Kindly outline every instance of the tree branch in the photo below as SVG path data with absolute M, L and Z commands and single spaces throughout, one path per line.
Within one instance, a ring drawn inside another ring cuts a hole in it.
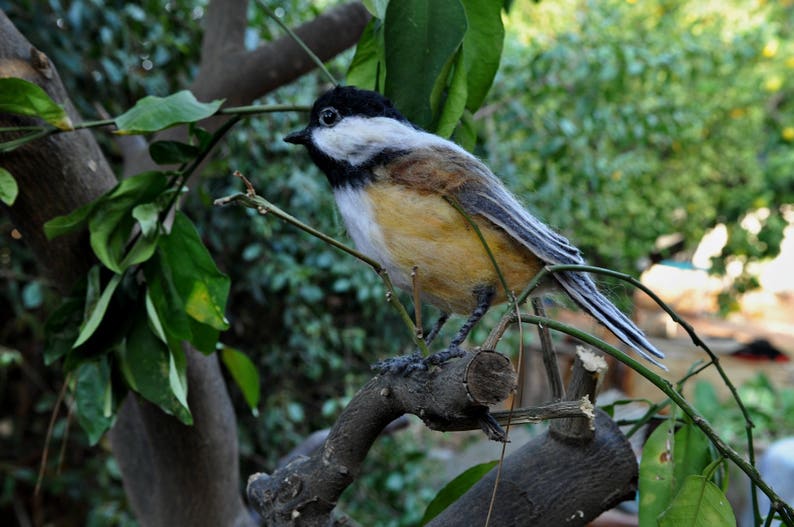
M 252 51 L 238 51 L 219 55 L 216 49 L 210 57 L 216 60 L 203 61 L 191 90 L 200 100 L 209 100 L 223 96 L 227 98 L 227 104 L 234 105 L 246 104 L 278 87 L 288 83 L 315 68 L 314 64 L 296 42 L 286 35 Z M 356 43 L 369 19 L 369 13 L 359 1 L 334 7 L 313 20 L 298 27 L 295 32 L 322 61 L 328 60 Z M 239 0 L 215 0 L 219 4 L 246 4 Z M 205 41 L 206 46 L 214 46 L 215 38 Z
M 298 457 L 272 475 L 254 474 L 249 478 L 248 489 L 249 500 L 271 526 L 288 525 L 325 525 L 341 493 L 358 476 L 363 461 L 372 444 L 388 424 L 405 413 L 417 414 L 431 429 L 446 430 L 456 427 L 460 420 L 486 430 L 490 437 L 495 437 L 497 432 L 488 416 L 487 404 L 493 404 L 506 398 L 515 387 L 515 373 L 506 357 L 491 351 L 468 352 L 465 357 L 429 371 L 415 371 L 410 376 L 378 375 L 358 392 L 336 421 L 321 450 L 308 457 Z

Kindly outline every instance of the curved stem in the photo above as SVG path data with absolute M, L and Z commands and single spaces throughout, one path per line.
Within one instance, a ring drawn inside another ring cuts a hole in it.
M 301 47 L 334 86 L 338 86 L 339 82 L 334 77 L 315 53 L 307 46 L 304 41 L 293 32 L 273 11 L 263 0 L 259 0 L 258 3 L 275 22 Z
M 526 314 L 522 314 L 520 321 L 537 325 L 542 324 L 581 340 L 608 354 L 636 371 L 662 391 L 671 400 L 699 427 L 723 456 L 729 459 L 741 469 L 762 492 L 768 496 L 772 505 L 781 515 L 785 524 L 794 527 L 794 508 L 783 501 L 763 480 L 755 467 L 722 440 L 704 417 L 699 414 L 673 386 L 669 381 L 652 371 L 642 363 L 630 357 L 618 349 L 590 334 L 549 318 Z

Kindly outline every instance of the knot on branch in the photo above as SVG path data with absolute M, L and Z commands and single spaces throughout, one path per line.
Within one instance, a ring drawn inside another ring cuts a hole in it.
M 488 350 L 468 351 L 461 359 L 446 363 L 439 368 L 417 372 L 407 377 L 389 374 L 376 378 L 386 385 L 381 394 L 405 412 L 417 415 L 431 429 L 441 431 L 466 430 L 480 427 L 492 440 L 505 440 L 504 430 L 490 417 L 488 407 L 506 399 L 516 388 L 517 376 L 509 359 L 499 353 Z
M 495 352 L 478 350 L 468 353 L 463 357 L 427 371 L 416 371 L 407 376 L 393 375 L 378 375 L 368 382 L 354 397 L 340 415 L 321 448 L 307 457 L 300 456 L 270 475 L 261 473 L 252 475 L 248 482 L 248 500 L 272 526 L 287 525 L 326 525 L 338 497 L 360 472 L 361 465 L 370 447 L 384 428 L 395 419 L 407 413 L 419 416 L 429 428 L 440 430 L 467 430 L 482 428 L 491 438 L 504 440 L 504 433 L 489 413 L 487 405 L 502 402 L 516 387 L 516 375 L 509 359 Z

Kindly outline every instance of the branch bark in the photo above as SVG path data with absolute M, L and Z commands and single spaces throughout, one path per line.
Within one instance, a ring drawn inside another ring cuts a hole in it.
M 495 468 L 441 514 L 427 524 L 432 527 L 458 526 L 462 517 L 471 525 L 484 525 L 488 517 L 488 524 L 494 527 L 521 525 L 585 525 L 605 511 L 619 503 L 634 496 L 637 484 L 638 466 L 630 444 L 613 420 L 600 409 L 594 414 L 555 420 L 546 432 L 530 441 L 504 460 L 501 469 Z M 606 365 L 602 358 L 583 348 L 579 348 L 567 392 L 569 400 L 582 400 L 586 414 L 592 411 L 600 377 L 605 373 Z
M 378 376 L 371 380 L 355 397 L 339 417 L 320 450 L 309 455 L 296 457 L 272 474 L 254 474 L 249 478 L 248 489 L 249 500 L 271 526 L 319 526 L 336 525 L 331 515 L 338 497 L 357 477 L 368 450 L 387 424 L 405 412 L 420 416 L 428 427 L 438 430 L 473 429 L 492 422 L 484 404 L 496 404 L 514 390 L 516 377 L 506 358 L 495 353 L 481 351 L 441 366 L 439 370 L 413 373 L 410 377 Z M 629 443 L 608 415 L 600 413 L 594 418 L 592 404 L 597 376 L 603 372 L 586 368 L 590 363 L 579 360 L 568 393 L 584 399 L 557 403 L 562 412 L 546 417 L 558 417 L 562 426 L 552 428 L 505 460 L 490 525 L 583 525 L 617 503 L 633 495 L 636 489 L 637 465 Z M 458 526 L 464 517 L 467 525 L 483 525 L 486 519 L 497 473 L 495 469 L 450 508 L 432 522 L 434 526 Z M 472 393 L 488 393 L 482 400 L 472 397 Z
M 327 525 L 336 502 L 344 489 L 352 483 L 360 472 L 362 463 L 372 444 L 388 424 L 405 413 L 417 414 L 431 429 L 442 430 L 460 427 L 460 420 L 468 423 L 470 428 L 484 428 L 491 438 L 495 432 L 485 404 L 494 404 L 504 399 L 514 390 L 516 377 L 509 360 L 495 352 L 481 351 L 442 365 L 439 369 L 415 372 L 409 376 L 387 375 L 376 376 L 360 390 L 339 417 L 320 450 L 307 457 L 298 457 L 272 474 L 254 474 L 249 478 L 248 489 L 249 500 L 271 526 L 304 526 Z
M 115 185 L 116 179 L 89 130 L 67 134 L 57 134 L 28 144 L 2 156 L 2 165 L 16 178 L 19 185 L 19 195 L 12 207 L 2 206 L 33 252 L 42 269 L 63 294 L 68 292 L 77 279 L 85 274 L 91 262 L 87 256 L 90 252 L 87 233 L 61 237 L 51 242 L 44 235 L 43 224 L 53 217 L 65 214 L 96 198 Z M 33 47 L 4 14 L 0 10 L 0 77 L 19 77 L 39 85 L 55 100 L 63 104 L 73 123 L 80 120 L 63 86 L 57 71 L 45 54 Z M 0 114 L 0 126 L 7 127 L 35 124 L 31 118 Z

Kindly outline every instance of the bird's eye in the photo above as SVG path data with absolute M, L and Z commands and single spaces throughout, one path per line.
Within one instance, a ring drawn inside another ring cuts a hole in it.
M 335 108 L 331 107 L 327 107 L 322 109 L 319 113 L 319 121 L 323 126 L 330 127 L 334 126 L 341 118 L 340 114 Z

